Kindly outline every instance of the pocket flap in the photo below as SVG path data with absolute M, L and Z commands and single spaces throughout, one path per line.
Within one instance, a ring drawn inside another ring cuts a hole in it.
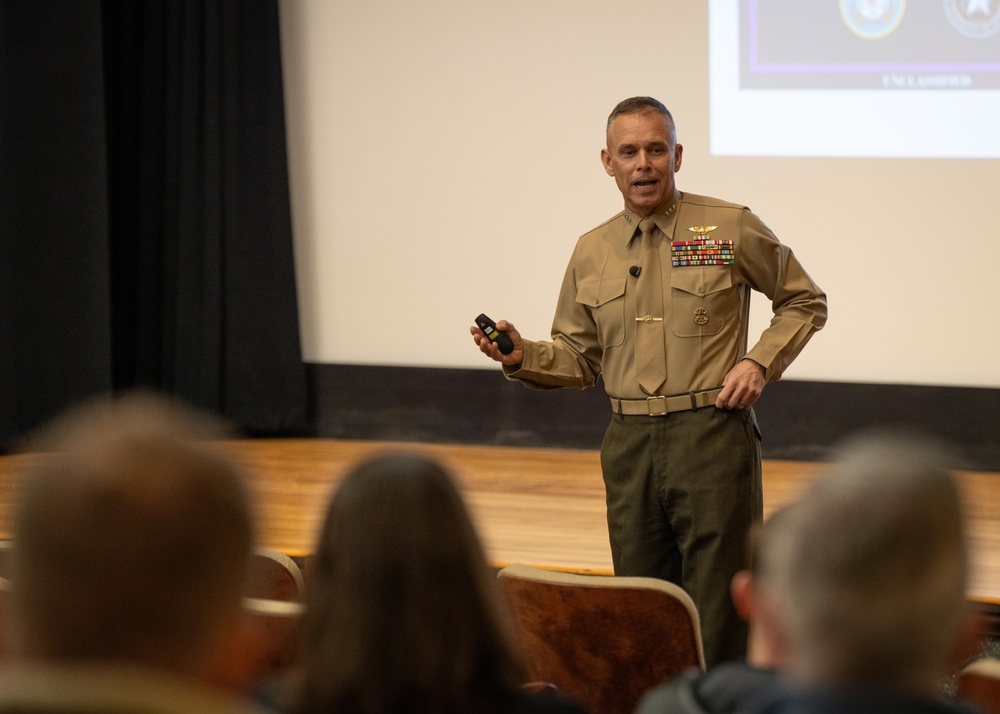
M 671 270 L 671 287 L 698 296 L 702 296 L 728 289 L 732 286 L 732 277 L 729 268 L 721 266 L 708 268 L 694 268 L 688 267 Z
M 627 283 L 627 277 L 615 278 L 605 278 L 596 277 L 583 280 L 577 287 L 576 301 L 581 304 L 596 308 L 624 295 Z

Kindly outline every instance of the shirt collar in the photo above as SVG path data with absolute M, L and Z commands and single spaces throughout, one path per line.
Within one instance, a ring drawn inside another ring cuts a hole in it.
M 672 232 L 672 227 L 681 198 L 682 194 L 679 190 L 675 190 L 674 194 L 658 208 L 650 217 L 654 219 L 657 226 L 663 234 L 669 236 Z M 636 215 L 626 208 L 623 213 L 626 223 L 626 243 L 630 243 L 632 239 L 639 235 L 639 224 L 642 218 Z

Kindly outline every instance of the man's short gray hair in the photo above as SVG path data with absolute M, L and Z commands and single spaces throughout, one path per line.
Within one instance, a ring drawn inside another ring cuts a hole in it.
M 792 659 L 812 683 L 836 685 L 866 683 L 907 687 L 943 671 L 963 626 L 969 561 L 958 485 L 943 463 L 944 450 L 917 437 L 897 435 L 865 436 L 846 445 L 828 475 L 813 484 L 778 527 L 782 531 L 760 555 L 773 579 L 775 594 L 782 600 Z
M 623 100 L 613 109 L 607 120 L 606 130 L 610 131 L 615 119 L 623 115 L 654 113 L 660 114 L 665 120 L 669 129 L 673 143 L 676 144 L 677 139 L 675 122 L 670 112 L 663 103 L 654 98 L 646 96 L 638 96 Z

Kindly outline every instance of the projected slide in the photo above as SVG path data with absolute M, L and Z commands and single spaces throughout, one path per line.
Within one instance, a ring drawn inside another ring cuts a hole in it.
M 710 0 L 711 140 L 713 153 L 724 155 L 938 157 L 1000 158 L 1000 0 Z
M 740 9 L 741 55 L 740 88 L 963 89 L 1000 88 L 1000 0 L 859 0 L 824 2 L 793 0 L 742 0 Z

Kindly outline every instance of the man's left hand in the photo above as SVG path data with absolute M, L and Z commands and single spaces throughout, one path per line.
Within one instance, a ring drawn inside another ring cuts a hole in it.
M 723 381 L 723 388 L 716 402 L 716 407 L 722 409 L 742 409 L 752 406 L 758 399 L 766 383 L 763 366 L 749 359 L 743 359 L 736 364 L 726 375 Z

